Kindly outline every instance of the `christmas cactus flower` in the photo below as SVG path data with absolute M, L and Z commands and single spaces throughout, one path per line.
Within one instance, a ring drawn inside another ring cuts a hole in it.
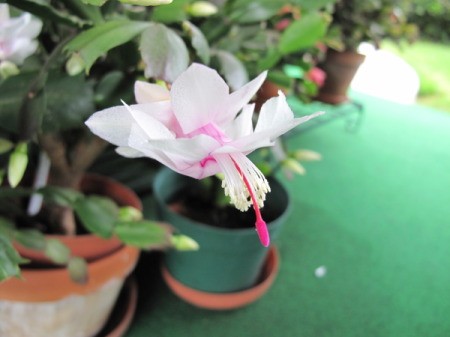
M 270 241 L 268 232 L 260 211 L 270 187 L 265 177 L 260 171 L 246 156 L 256 149 L 273 145 L 275 138 L 320 113 L 300 118 L 295 118 L 282 93 L 266 102 L 262 107 L 255 128 L 252 123 L 254 104 L 247 104 L 265 80 L 266 72 L 231 94 L 227 85 L 215 70 L 199 64 L 193 64 L 175 80 L 171 87 L 170 91 L 157 85 L 138 81 L 135 86 L 136 105 L 113 107 L 97 112 L 90 117 L 86 123 L 93 133 L 118 146 L 117 152 L 123 156 L 132 157 L 146 156 L 157 160 L 178 173 L 199 179 L 222 172 L 224 176 L 222 186 L 236 208 L 244 212 L 252 205 L 256 215 L 256 229 L 262 244 L 268 246 Z
M 36 51 L 38 44 L 34 39 L 39 35 L 42 27 L 42 22 L 39 20 L 33 17 L 28 13 L 23 13 L 20 17 L 10 18 L 8 5 L 4 4 L 0 4 L 0 63 L 7 61 L 11 62 L 17 65 L 21 65 L 25 59 Z

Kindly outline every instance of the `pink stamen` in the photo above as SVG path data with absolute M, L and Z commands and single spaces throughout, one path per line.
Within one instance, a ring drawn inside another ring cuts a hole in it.
M 261 243 L 264 247 L 268 247 L 270 244 L 270 238 L 266 223 L 263 219 L 259 208 L 258 203 L 254 195 L 253 190 L 246 177 L 242 172 L 237 163 L 233 160 L 235 166 L 238 171 L 242 177 L 248 191 L 252 200 L 253 208 L 255 212 L 256 217 L 256 221 L 255 225 L 257 233 Z

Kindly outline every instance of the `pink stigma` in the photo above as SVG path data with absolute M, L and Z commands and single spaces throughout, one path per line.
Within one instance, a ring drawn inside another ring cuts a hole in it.
M 242 172 L 237 164 L 233 161 L 238 171 L 241 175 L 252 200 L 252 202 L 256 217 L 256 221 L 255 225 L 257 233 L 261 243 L 264 247 L 268 247 L 270 244 L 270 238 L 266 223 L 262 218 L 262 216 L 258 204 L 254 195 L 253 190 L 246 177 Z

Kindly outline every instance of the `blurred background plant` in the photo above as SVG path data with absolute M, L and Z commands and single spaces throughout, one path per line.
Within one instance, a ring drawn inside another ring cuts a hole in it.
M 415 41 L 418 36 L 418 28 L 416 24 L 412 23 L 408 20 L 412 9 L 412 3 L 404 0 L 372 0 L 366 1 L 348 0 L 337 0 L 332 12 L 332 23 L 329 30 L 327 44 L 331 47 L 337 50 L 356 51 L 361 42 L 369 42 L 378 47 L 383 39 L 390 38 L 397 41 L 402 40 Z

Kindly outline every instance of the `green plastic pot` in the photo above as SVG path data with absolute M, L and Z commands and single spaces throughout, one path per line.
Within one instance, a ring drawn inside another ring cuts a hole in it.
M 180 232 L 193 238 L 199 243 L 200 247 L 199 251 L 187 252 L 168 251 L 165 256 L 165 266 L 172 276 L 181 283 L 193 289 L 215 293 L 229 293 L 249 289 L 257 283 L 269 249 L 262 246 L 254 228 L 246 228 L 232 229 L 220 228 L 192 220 L 171 210 L 167 205 L 167 201 L 182 190 L 185 186 L 195 183 L 195 179 L 180 175 L 164 167 L 156 176 L 154 182 L 154 193 L 159 213 L 160 219 L 171 224 Z M 267 195 L 266 206 L 270 203 L 277 215 L 276 219 L 268 223 L 268 227 L 272 242 L 276 240 L 288 215 L 290 206 L 290 199 L 287 192 L 283 186 L 275 180 L 269 180 L 272 192 Z

